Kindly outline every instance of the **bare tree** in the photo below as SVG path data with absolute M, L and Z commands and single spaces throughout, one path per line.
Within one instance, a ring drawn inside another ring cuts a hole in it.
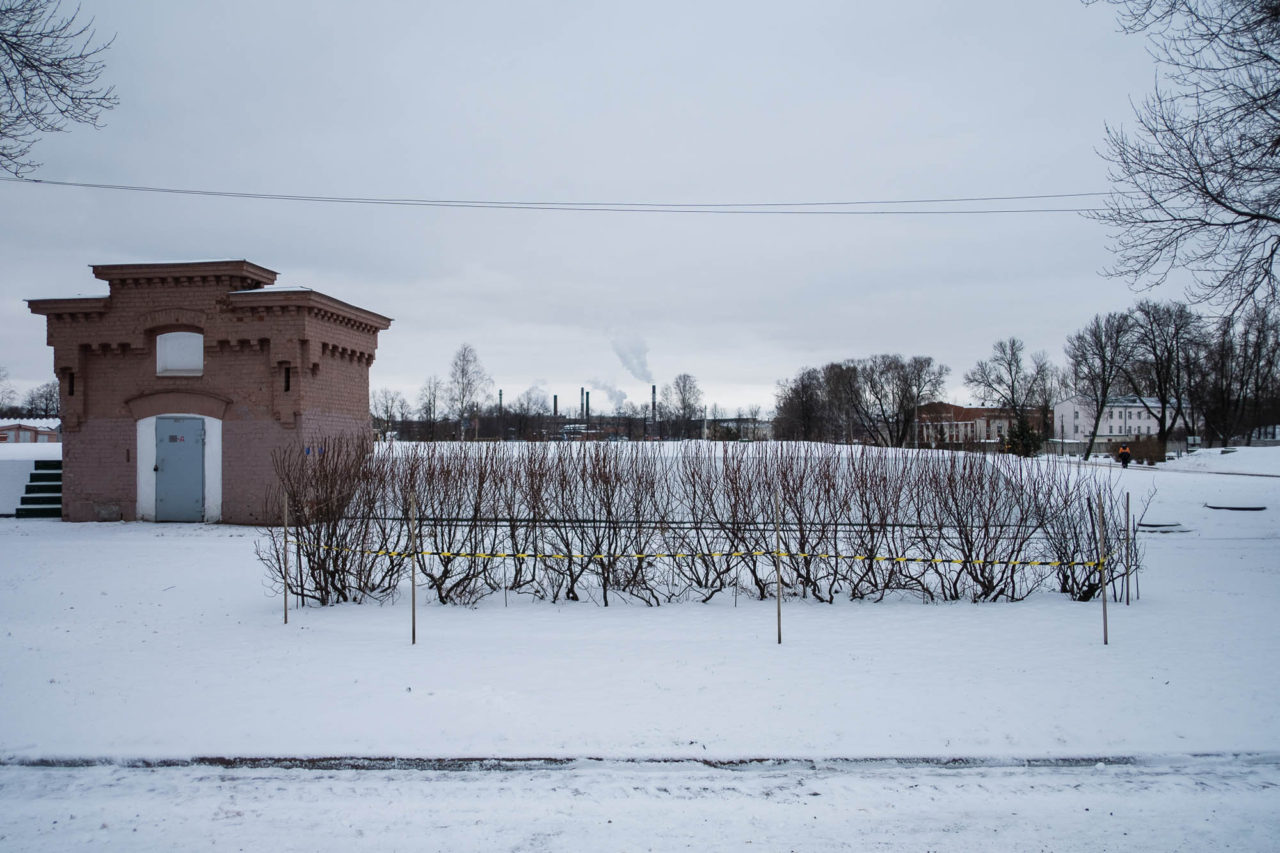
M 1099 219 L 1115 227 L 1113 238 L 1118 257 L 1112 273 L 1137 283 L 1160 284 L 1175 270 L 1186 268 L 1193 273 L 1195 294 L 1238 308 L 1249 300 L 1274 301 L 1279 294 L 1276 260 L 1280 251 L 1280 50 L 1280 5 L 1272 0 L 1112 0 L 1127 32 L 1145 32 L 1163 75 L 1154 92 L 1137 110 L 1137 131 L 1108 128 L 1106 156 L 1112 181 L 1118 185 Z
M 459 440 L 465 438 L 465 427 L 467 418 L 473 416 L 487 395 L 492 384 L 492 380 L 482 366 L 475 349 L 467 342 L 459 347 L 452 360 L 446 395 L 448 410 L 459 420 Z
M 445 383 L 439 376 L 431 375 L 423 384 L 419 391 L 418 398 L 418 415 L 424 420 L 433 423 L 441 418 L 442 414 L 441 409 L 442 403 L 445 393 Z
M 394 423 L 408 419 L 410 412 L 408 404 L 402 393 L 395 390 L 384 388 L 379 388 L 371 392 L 370 399 L 370 412 L 376 429 L 381 432 L 392 428 Z
M 1132 311 L 1133 354 L 1129 364 L 1123 368 L 1128 386 L 1142 401 L 1143 406 L 1156 422 L 1158 441 L 1166 442 L 1174 428 L 1184 417 L 1188 391 L 1187 356 L 1201 332 L 1202 319 L 1182 302 L 1159 303 L 1144 299 Z
M 14 405 L 17 399 L 17 394 L 8 380 L 8 370 L 0 365 L 0 408 L 6 408 Z
M 775 438 L 786 440 L 818 441 L 826 435 L 827 415 L 823 375 L 815 368 L 805 368 L 792 380 L 783 380 L 778 383 L 774 429 Z
M 1273 410 L 1280 376 L 1280 316 L 1261 307 L 1255 307 L 1237 317 L 1227 316 L 1218 319 L 1202 337 L 1190 354 L 1191 370 L 1190 395 L 1195 409 L 1203 419 L 1207 440 L 1225 445 L 1238 438 L 1250 441 L 1263 413 Z
M 664 386 L 662 393 L 663 401 L 678 424 L 679 437 L 684 438 L 690 435 L 692 422 L 702 415 L 702 393 L 698 386 L 696 378 L 689 374 L 685 373 L 677 376 L 670 385 Z
M 854 380 L 849 401 L 852 405 L 852 416 L 861 433 L 869 437 L 879 446 L 901 447 L 906 445 L 914 432 L 916 413 L 920 405 L 937 399 L 941 394 L 949 368 L 935 362 L 931 357 L 915 356 L 906 361 L 898 354 L 880 354 L 845 364 L 852 368 Z
M 540 430 L 542 421 L 551 412 L 551 406 L 545 390 L 537 386 L 532 386 L 517 396 L 510 410 L 516 435 L 522 439 L 529 439 L 536 431 Z
M 926 356 L 916 356 L 906 359 L 897 354 L 879 354 L 865 358 L 829 363 L 819 370 L 804 369 L 794 381 L 779 383 L 777 425 L 780 437 L 804 440 L 822 440 L 848 443 L 861 440 L 881 446 L 903 447 L 912 439 L 918 406 L 939 398 L 949 369 Z
M 994 343 L 992 357 L 981 361 L 964 375 L 964 382 L 983 403 L 996 405 L 1008 411 L 1014 420 L 1009 438 L 1013 450 L 1024 455 L 1033 453 L 1039 448 L 1042 437 L 1031 425 L 1030 414 L 1046 383 L 1052 381 L 1052 366 L 1041 352 L 1031 355 L 1029 365 L 1024 342 L 1014 337 Z
M 98 87 L 97 82 L 104 68 L 99 56 L 110 46 L 110 41 L 93 46 L 92 20 L 85 24 L 77 23 L 78 8 L 69 16 L 60 15 L 58 0 L 3 0 L 0 4 L 0 168 L 20 177 L 38 165 L 27 157 L 39 134 L 62 131 L 69 121 L 97 126 L 101 112 L 112 108 L 118 103 L 111 87 Z
M 60 412 L 60 384 L 55 380 L 43 384 L 28 392 L 24 399 L 23 407 L 26 411 L 27 416 L 42 418 L 58 417 Z
M 1133 355 L 1132 322 L 1127 315 L 1115 312 L 1104 315 L 1096 315 L 1086 327 L 1068 338 L 1065 349 L 1070 369 L 1073 389 L 1080 400 L 1088 405 L 1092 413 L 1092 422 L 1084 454 L 1085 461 L 1090 457 L 1104 411 Z

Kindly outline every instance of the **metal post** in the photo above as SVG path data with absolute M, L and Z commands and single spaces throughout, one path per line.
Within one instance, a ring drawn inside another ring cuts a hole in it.
M 1106 560 L 1105 521 L 1105 512 L 1101 494 L 1099 494 L 1098 509 L 1098 567 L 1101 583 L 1102 611 L 1103 621 L 1103 640 L 1105 645 L 1109 644 L 1107 598 L 1109 593 Z
M 1134 595 L 1135 599 L 1140 600 L 1140 576 L 1135 573 L 1133 581 L 1134 581 Z M 1135 519 L 1129 535 L 1134 539 L 1136 539 L 1137 526 L 1137 520 Z
M 774 492 L 775 514 L 775 566 L 777 625 L 777 644 L 782 644 L 782 602 L 781 569 L 782 540 L 780 530 L 780 518 L 781 514 L 780 501 L 775 483 Z
M 283 491 L 283 530 L 282 537 L 283 569 L 282 573 L 283 583 L 284 614 L 284 624 L 288 625 L 288 611 L 289 551 L 288 547 L 289 543 L 288 531 L 289 527 L 288 506 L 288 497 L 287 490 Z
M 1133 555 L 1130 519 L 1130 493 L 1126 491 L 1125 500 L 1125 605 L 1130 606 L 1130 575 L 1132 571 L 1132 559 Z
M 305 600 L 303 595 L 304 583 L 304 574 L 300 536 L 295 534 L 294 539 L 294 548 L 295 565 L 299 575 L 295 588 L 295 609 L 299 609 L 305 605 Z
M 417 494 L 409 494 L 408 499 L 408 551 L 410 555 L 408 562 L 408 595 L 410 618 L 410 646 L 417 646 Z

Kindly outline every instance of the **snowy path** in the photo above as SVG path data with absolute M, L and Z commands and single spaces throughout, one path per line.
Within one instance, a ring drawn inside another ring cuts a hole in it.
M 1150 759 L 1127 765 L 946 767 L 875 762 L 777 762 L 718 768 L 695 762 L 579 761 L 485 770 L 357 770 L 235 769 L 201 766 L 142 769 L 113 766 L 74 768 L 0 767 L 0 848 L 67 850 L 78 846 L 136 851 L 206 847 L 287 851 L 412 850 L 807 850 L 1140 851 L 1267 850 L 1280 838 L 1280 755 Z

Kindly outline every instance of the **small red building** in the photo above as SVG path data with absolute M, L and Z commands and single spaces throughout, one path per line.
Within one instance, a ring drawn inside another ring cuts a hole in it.
M 108 284 L 107 296 L 27 300 L 32 312 L 47 317 L 47 340 L 54 350 L 54 367 L 60 386 L 63 433 L 63 520 L 116 520 L 199 521 L 251 524 L 275 520 L 279 514 L 266 504 L 273 480 L 272 451 L 285 445 L 318 443 L 323 437 L 370 431 L 368 372 L 376 351 L 377 333 L 390 327 L 388 318 L 304 288 L 274 287 L 277 273 L 243 260 L 205 262 L 93 266 L 93 274 Z

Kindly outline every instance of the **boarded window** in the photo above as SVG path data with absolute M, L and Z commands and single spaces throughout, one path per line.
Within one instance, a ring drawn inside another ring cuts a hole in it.
M 157 376 L 200 376 L 203 372 L 203 334 L 191 332 L 173 332 L 159 335 L 156 340 L 157 366 Z

